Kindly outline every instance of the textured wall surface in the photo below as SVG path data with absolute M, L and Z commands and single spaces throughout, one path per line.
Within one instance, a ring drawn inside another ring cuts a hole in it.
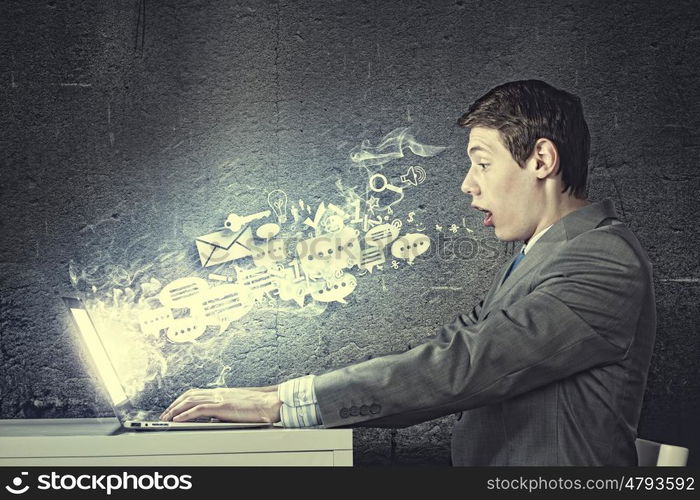
M 477 249 L 452 258 L 424 258 L 357 277 L 358 287 L 343 305 L 335 302 L 316 308 L 261 307 L 248 314 L 227 337 L 208 335 L 200 350 L 164 343 L 166 369 L 141 352 L 125 352 L 138 373 L 153 375 L 135 396 L 142 404 L 160 407 L 189 385 L 262 385 L 399 350 L 429 335 L 459 310 L 469 310 L 488 287 L 495 272 L 518 246 L 497 241 L 458 188 L 466 168 L 466 133 L 454 124 L 470 103 L 494 85 L 513 79 L 540 78 L 581 96 L 592 136 L 589 199 L 612 198 L 622 219 L 636 234 L 653 261 L 658 309 L 657 339 L 639 431 L 642 437 L 691 447 L 691 463 L 700 464 L 700 392 L 698 204 L 700 145 L 700 12 L 694 0 L 666 2 L 548 1 L 535 2 L 489 1 L 157 1 L 86 2 L 56 1 L 4 1 L 0 6 L 0 188 L 2 197 L 0 255 L 0 418 L 67 417 L 109 415 L 111 411 L 70 334 L 73 329 L 59 296 L 79 289 L 118 313 L 153 278 L 162 283 L 198 268 L 194 239 L 219 227 L 230 212 L 245 214 L 267 209 L 267 193 L 278 188 L 313 207 L 338 200 L 337 180 L 350 187 L 363 181 L 349 153 L 365 139 L 374 144 L 397 127 L 411 126 L 419 142 L 449 147 L 438 156 L 419 159 L 428 179 L 407 193 L 395 215 L 409 228 L 421 222 L 434 244 L 441 234 L 466 239 Z M 452 417 L 403 430 L 355 430 L 356 464 L 447 464 Z M 418 160 L 409 157 L 391 166 L 393 176 Z M 460 233 L 446 231 L 454 223 Z

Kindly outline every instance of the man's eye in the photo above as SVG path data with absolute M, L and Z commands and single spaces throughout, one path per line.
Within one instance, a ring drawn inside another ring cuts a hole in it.
M 483 168 L 481 169 L 485 169 L 486 168 L 488 164 L 482 163 L 478 163 L 480 164 L 476 164 L 481 167 Z

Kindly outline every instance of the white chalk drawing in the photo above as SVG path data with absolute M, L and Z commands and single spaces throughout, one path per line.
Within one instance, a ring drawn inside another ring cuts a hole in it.
M 383 207 L 376 206 L 374 210 L 380 211 L 385 211 L 389 214 L 393 214 L 392 206 L 404 199 L 405 195 L 402 187 L 395 186 L 389 182 L 386 176 L 380 173 L 376 173 L 371 176 L 368 181 L 368 186 L 370 190 L 376 193 L 382 193 L 387 190 L 395 193 L 399 195 L 399 197 L 395 199 L 390 203 Z
M 252 255 L 252 229 L 248 226 L 244 226 L 243 229 L 235 231 L 227 228 L 222 230 L 207 234 L 196 239 L 196 246 L 199 253 L 202 267 L 208 267 L 243 258 Z
M 167 327 L 166 334 L 169 341 L 176 343 L 180 343 L 191 342 L 199 338 L 206 331 L 206 326 L 201 317 L 190 316 L 190 317 L 179 318 L 173 319 Z
M 311 278 L 316 278 L 322 276 L 330 271 L 334 271 L 352 267 L 360 261 L 360 254 L 361 250 L 356 229 L 346 228 L 336 233 L 330 233 L 300 241 L 295 248 L 301 267 L 305 274 Z
M 260 226 L 256 229 L 256 236 L 261 239 L 270 239 L 276 236 L 280 232 L 281 228 L 278 224 L 272 223 L 267 223 Z
M 383 248 L 393 241 L 398 237 L 400 229 L 392 224 L 382 224 L 374 227 L 365 234 L 365 245 Z
M 242 289 L 246 290 L 253 299 L 258 301 L 262 300 L 265 295 L 269 297 L 271 292 L 278 290 L 279 286 L 279 282 L 277 278 L 269 272 L 268 268 L 264 266 L 260 266 L 250 269 L 245 269 L 236 267 L 236 272 L 237 278 L 236 283 L 241 285 Z
M 459 227 L 455 224 L 451 224 L 449 228 L 449 231 L 453 233 L 457 233 L 459 229 Z
M 287 209 L 288 195 L 282 190 L 278 189 L 271 191 L 268 195 L 268 203 L 274 212 L 277 219 L 278 223 L 283 224 L 287 221 Z
M 314 299 L 320 302 L 339 302 L 345 304 L 345 298 L 354 291 L 357 285 L 357 279 L 351 274 L 345 274 L 340 277 L 331 279 L 324 282 L 315 284 L 311 294 Z
M 154 264 L 169 262 L 178 270 L 189 264 L 190 256 L 170 251 L 158 257 L 141 272 L 126 274 L 141 281 L 142 292 L 139 296 L 127 288 L 118 298 L 121 304 L 131 304 L 136 329 L 143 343 L 177 344 L 174 349 L 221 346 L 229 338 L 248 333 L 244 317 L 255 311 L 274 311 L 311 316 L 320 314 L 328 308 L 347 304 L 358 291 L 360 277 L 384 273 L 384 269 L 405 270 L 430 248 L 430 236 L 421 233 L 425 226 L 416 218 L 417 208 L 405 206 L 414 190 L 422 189 L 427 178 L 426 169 L 410 159 L 394 168 L 391 162 L 412 154 L 424 158 L 436 155 L 445 148 L 419 144 L 406 129 L 397 129 L 386 135 L 375 147 L 365 141 L 351 152 L 352 177 L 335 180 L 334 198 L 315 200 L 312 206 L 296 195 L 289 207 L 287 192 L 273 188 L 257 207 L 250 207 L 250 215 L 228 214 L 223 226 L 195 239 L 198 267 L 187 277 L 164 280 L 165 286 L 148 273 Z M 223 382 L 222 375 L 231 370 L 220 359 L 212 383 L 219 387 Z M 156 371 L 162 374 L 168 371 L 162 355 Z M 74 283 L 83 277 L 71 267 L 71 278 Z M 150 377 L 132 377 L 134 384 L 154 379 Z M 390 291 L 383 277 L 379 276 L 382 292 Z M 435 231 L 442 232 L 443 226 L 435 223 Z M 409 234 L 400 235 L 408 226 Z
M 240 231 L 243 227 L 256 220 L 262 219 L 270 216 L 270 211 L 268 210 L 246 216 L 242 216 L 232 213 L 228 216 L 225 223 L 225 227 L 235 233 Z
M 361 260 L 359 267 L 366 270 L 371 274 L 375 267 L 379 268 L 385 261 L 385 255 L 384 246 L 377 246 L 375 247 L 369 246 L 362 250 L 361 256 Z
M 405 174 L 400 177 L 401 182 L 405 183 L 410 185 L 417 186 L 425 181 L 427 177 L 425 170 L 420 166 L 410 166 L 406 174 Z
M 161 331 L 169 327 L 174 318 L 171 309 L 167 307 L 161 307 L 154 309 L 141 311 L 138 316 L 141 330 L 145 335 L 151 336 L 155 336 L 159 335 Z
M 178 308 L 189 307 L 189 304 L 196 302 L 203 292 L 209 289 L 209 286 L 205 279 L 194 277 L 186 277 L 174 280 L 165 286 L 158 295 L 158 299 L 163 306 L 173 308 Z
M 396 240 L 392 245 L 391 252 L 394 257 L 407 260 L 410 264 L 417 257 L 428 251 L 431 240 L 427 235 L 421 234 L 416 234 L 412 233 L 403 236 Z
M 251 248 L 253 261 L 256 266 L 269 267 L 274 267 L 275 263 L 285 260 L 287 257 L 287 251 L 285 242 L 281 239 L 271 239 L 259 245 L 251 245 Z

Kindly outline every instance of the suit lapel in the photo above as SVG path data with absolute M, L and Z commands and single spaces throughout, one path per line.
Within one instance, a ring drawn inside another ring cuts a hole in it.
M 493 304 L 497 303 L 502 297 L 506 296 L 515 285 L 531 273 L 535 269 L 542 263 L 547 260 L 556 247 L 562 240 L 564 233 L 561 227 L 557 228 L 552 226 L 543 237 L 534 244 L 521 261 L 503 283 L 503 278 L 507 270 L 515 257 L 503 268 L 499 274 L 498 286 L 494 289 L 491 298 L 485 306 L 487 313 Z M 542 241 L 549 235 L 548 241 Z M 549 234 L 553 231 L 559 234 Z
M 548 259 L 561 243 L 596 227 L 606 218 L 617 217 L 613 203 L 609 198 L 599 202 L 593 203 L 571 213 L 556 222 L 527 252 L 525 256 L 503 283 L 503 278 L 516 256 L 515 254 L 500 271 L 486 298 L 482 307 L 482 317 L 486 317 L 494 305 L 511 291 L 515 285 L 527 276 L 533 280 L 532 271 Z

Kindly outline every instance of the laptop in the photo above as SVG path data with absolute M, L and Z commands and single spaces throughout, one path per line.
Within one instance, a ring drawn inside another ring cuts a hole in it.
M 224 422 L 212 418 L 200 419 L 184 422 L 160 421 L 158 412 L 135 410 L 120 381 L 113 364 L 97 330 L 84 304 L 80 299 L 72 297 L 62 297 L 71 314 L 80 334 L 81 342 L 89 354 L 107 394 L 115 414 L 123 429 L 145 431 L 221 429 L 229 429 L 263 427 L 273 427 L 268 423 L 255 422 L 241 423 Z

